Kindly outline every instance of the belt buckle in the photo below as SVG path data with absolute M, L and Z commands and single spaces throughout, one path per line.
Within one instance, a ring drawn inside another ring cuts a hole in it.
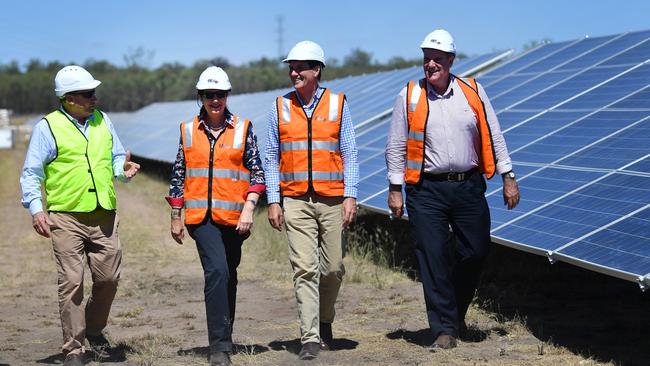
M 464 173 L 451 172 L 447 173 L 447 179 L 448 181 L 457 182 L 464 180 L 465 176 L 465 173 Z

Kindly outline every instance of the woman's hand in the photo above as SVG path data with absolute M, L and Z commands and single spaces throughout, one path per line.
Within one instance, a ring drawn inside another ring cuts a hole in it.
M 255 204 L 248 199 L 245 203 L 241 213 L 239 219 L 236 229 L 237 229 L 240 235 L 245 235 L 250 232 L 253 222 L 253 215 L 255 207 Z
M 184 237 L 184 226 L 182 220 L 181 221 L 180 209 L 178 209 L 175 212 L 173 208 L 171 218 L 171 236 L 178 244 L 182 245 Z

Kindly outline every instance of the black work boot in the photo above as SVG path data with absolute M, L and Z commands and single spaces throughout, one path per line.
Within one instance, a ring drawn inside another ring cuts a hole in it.
M 217 352 L 212 352 L 210 355 L 210 366 L 232 366 L 231 360 L 228 352 L 220 351 L 215 351 Z
M 89 344 L 91 350 L 97 357 L 104 358 L 109 356 L 108 351 L 110 348 L 110 344 L 104 335 L 105 334 L 100 333 L 99 335 L 95 336 L 90 335 L 86 334 L 85 338 L 86 338 Z
M 332 333 L 332 323 L 326 323 L 320 322 L 320 349 L 324 351 L 328 351 L 332 349 L 333 336 Z

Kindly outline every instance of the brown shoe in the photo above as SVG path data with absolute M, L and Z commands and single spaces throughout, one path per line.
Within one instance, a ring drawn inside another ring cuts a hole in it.
M 320 350 L 320 343 L 318 342 L 309 342 L 302 345 L 302 349 L 299 353 L 298 358 L 301 360 L 310 360 L 314 359 L 319 356 L 318 355 Z
M 457 341 L 455 337 L 449 335 L 443 334 L 439 336 L 438 336 L 434 343 L 430 346 L 430 350 L 431 352 L 435 352 L 439 350 L 445 350 L 455 348 L 457 345 Z
M 84 365 L 83 360 L 83 354 L 75 353 L 71 353 L 66 356 L 64 361 L 63 366 L 82 366 Z

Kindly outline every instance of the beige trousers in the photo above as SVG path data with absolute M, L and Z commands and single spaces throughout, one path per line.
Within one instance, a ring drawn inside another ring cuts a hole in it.
M 319 322 L 332 323 L 335 316 L 335 304 L 345 270 L 343 263 L 342 197 L 325 197 L 314 194 L 308 194 L 300 197 L 285 197 L 283 201 L 286 230 L 288 238 L 289 258 L 293 271 L 293 281 L 298 305 L 301 331 L 301 343 L 320 342 L 319 327 Z
M 120 219 L 115 212 L 98 209 L 92 212 L 84 213 L 50 212 L 50 218 L 53 223 L 51 235 L 58 276 L 58 301 L 63 334 L 62 353 L 82 353 L 85 335 L 99 335 L 106 325 L 112 302 L 116 292 L 120 273 L 122 252 L 117 231 Z M 83 304 L 84 254 L 86 257 L 93 281 L 92 292 L 85 306 Z

